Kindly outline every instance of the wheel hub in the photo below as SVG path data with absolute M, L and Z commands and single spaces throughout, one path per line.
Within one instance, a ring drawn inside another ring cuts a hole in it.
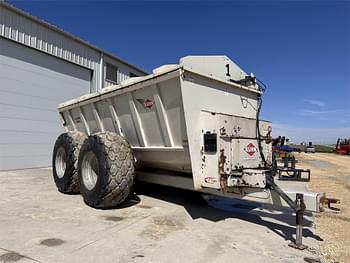
M 82 171 L 82 178 L 84 185 L 88 190 L 92 190 L 95 186 L 97 181 L 99 170 L 98 165 L 98 161 L 95 155 L 92 151 L 89 151 L 83 156 L 81 173 Z
M 57 151 L 56 157 L 55 160 L 55 167 L 56 173 L 59 178 L 61 178 L 64 176 L 66 168 L 66 153 L 64 148 L 62 147 L 60 147 Z

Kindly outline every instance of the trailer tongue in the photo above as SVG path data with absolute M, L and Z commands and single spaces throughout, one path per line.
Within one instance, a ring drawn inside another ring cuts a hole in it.
M 259 119 L 261 100 L 264 88 L 253 75 L 248 75 L 226 56 L 189 56 L 181 59 L 179 65 L 166 65 L 156 69 L 148 76 L 128 79 L 115 86 L 110 86 L 96 93 L 86 95 L 59 105 L 59 112 L 71 143 L 67 146 L 56 143 L 53 157 L 54 177 L 57 185 L 62 192 L 73 187 L 68 186 L 79 181 L 80 191 L 88 204 L 94 207 L 111 207 L 123 202 L 130 192 L 135 173 L 137 180 L 218 195 L 240 198 L 282 206 L 290 206 L 297 213 L 297 236 L 295 246 L 302 249 L 302 220 L 304 211 L 321 212 L 325 193 L 293 192 L 284 192 L 275 182 L 272 168 L 271 123 Z M 63 148 L 80 154 L 64 159 L 60 157 Z M 74 140 L 78 133 L 84 142 Z M 134 164 L 137 170 L 134 174 Z

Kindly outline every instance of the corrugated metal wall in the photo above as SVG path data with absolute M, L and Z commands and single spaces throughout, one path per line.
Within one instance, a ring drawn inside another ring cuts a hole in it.
M 100 66 L 101 63 L 105 64 L 103 51 L 100 51 L 88 44 L 85 44 L 75 37 L 63 32 L 59 29 L 44 22 L 40 22 L 37 18 L 31 16 L 7 4 L 0 2 L 0 36 L 30 47 L 81 66 L 93 70 L 93 74 L 91 82 L 91 91 L 93 92 L 111 84 L 107 81 L 100 79 L 104 77 L 103 67 Z M 145 75 L 145 73 L 134 68 L 110 56 L 107 56 L 108 63 L 115 65 L 118 69 L 118 80 L 121 81 L 129 77 L 131 71 L 137 75 Z
M 96 63 L 99 64 L 99 53 L 91 48 L 85 46 L 70 38 L 66 37 L 59 33 L 47 27 L 45 27 L 30 19 L 14 12 L 0 5 L 0 34 L 2 36 L 52 55 L 82 66 L 96 70 Z
M 0 7 L 0 36 L 30 47 L 51 55 L 68 61 L 86 68 L 92 69 L 94 73 L 91 82 L 91 91 L 96 91 L 99 87 L 100 80 L 99 67 L 100 53 L 77 41 L 49 27 L 41 24 L 30 18 L 19 13 L 3 4 Z

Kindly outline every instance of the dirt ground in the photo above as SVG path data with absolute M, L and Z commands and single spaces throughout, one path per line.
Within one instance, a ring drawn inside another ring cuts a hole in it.
M 80 195 L 63 195 L 58 192 L 53 182 L 51 169 L 30 169 L 18 171 L 0 172 L 0 262 L 40 262 L 45 263 L 56 262 L 167 262 L 171 263 L 184 262 L 282 262 L 286 263 L 307 262 L 350 262 L 350 172 L 349 168 L 350 156 L 341 156 L 330 154 L 306 154 L 302 153 L 295 156 L 299 159 L 299 166 L 311 169 L 311 181 L 308 186 L 310 191 L 325 191 L 328 196 L 341 199 L 341 204 L 333 206 L 341 211 L 329 210 L 314 217 L 307 215 L 304 222 L 303 241 L 309 248 L 303 251 L 292 249 L 288 245 L 295 235 L 295 218 L 291 209 L 277 209 L 267 205 L 235 202 L 232 198 L 223 203 L 219 198 L 207 203 L 198 193 L 163 187 L 141 187 L 131 199 L 123 206 L 108 210 L 93 209 L 84 204 Z M 280 187 L 287 189 L 296 185 L 302 190 L 306 190 L 306 183 L 282 181 Z
M 311 169 L 311 181 L 309 184 L 309 191 L 322 191 L 326 192 L 328 197 L 340 198 L 341 202 L 340 204 L 333 205 L 334 210 L 327 210 L 323 213 L 315 216 L 315 222 L 316 233 L 323 239 L 320 243 L 322 262 L 350 262 L 350 156 L 342 156 L 334 154 L 321 153 L 311 154 L 300 153 L 296 155 L 300 167 Z
M 48 263 L 67 262 L 71 263 L 120 262 L 165 263 L 200 262 L 213 263 L 234 262 L 255 263 L 259 262 L 278 263 L 319 262 L 319 243 L 320 237 L 314 234 L 312 217 L 306 215 L 303 242 L 310 248 L 302 251 L 287 246 L 295 235 L 295 218 L 291 209 L 272 209 L 271 206 L 248 202 L 237 202 L 233 199 L 227 199 L 221 209 L 209 206 L 198 193 L 171 188 L 154 186 L 142 186 L 130 200 L 118 208 L 105 210 L 94 209 L 85 205 L 80 195 L 64 195 L 58 192 L 53 182 L 51 169 L 28 169 L 18 171 L 0 172 L 0 263 L 5 262 L 31 263 L 35 262 Z M 221 204 L 221 198 L 215 198 L 209 202 Z M 307 184 L 298 182 L 298 186 L 304 188 Z M 292 182 L 286 182 L 283 186 L 287 187 Z

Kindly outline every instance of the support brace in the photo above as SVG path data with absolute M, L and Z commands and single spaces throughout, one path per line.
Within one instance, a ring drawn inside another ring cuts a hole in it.
M 307 246 L 302 244 L 303 224 L 304 214 L 306 206 L 305 206 L 303 194 L 299 193 L 296 194 L 296 200 L 294 201 L 273 181 L 273 177 L 268 179 L 268 184 L 272 190 L 276 191 L 281 197 L 282 199 L 286 201 L 291 208 L 296 212 L 296 238 L 294 243 L 293 241 L 288 245 L 291 247 L 302 250 L 307 248 Z

